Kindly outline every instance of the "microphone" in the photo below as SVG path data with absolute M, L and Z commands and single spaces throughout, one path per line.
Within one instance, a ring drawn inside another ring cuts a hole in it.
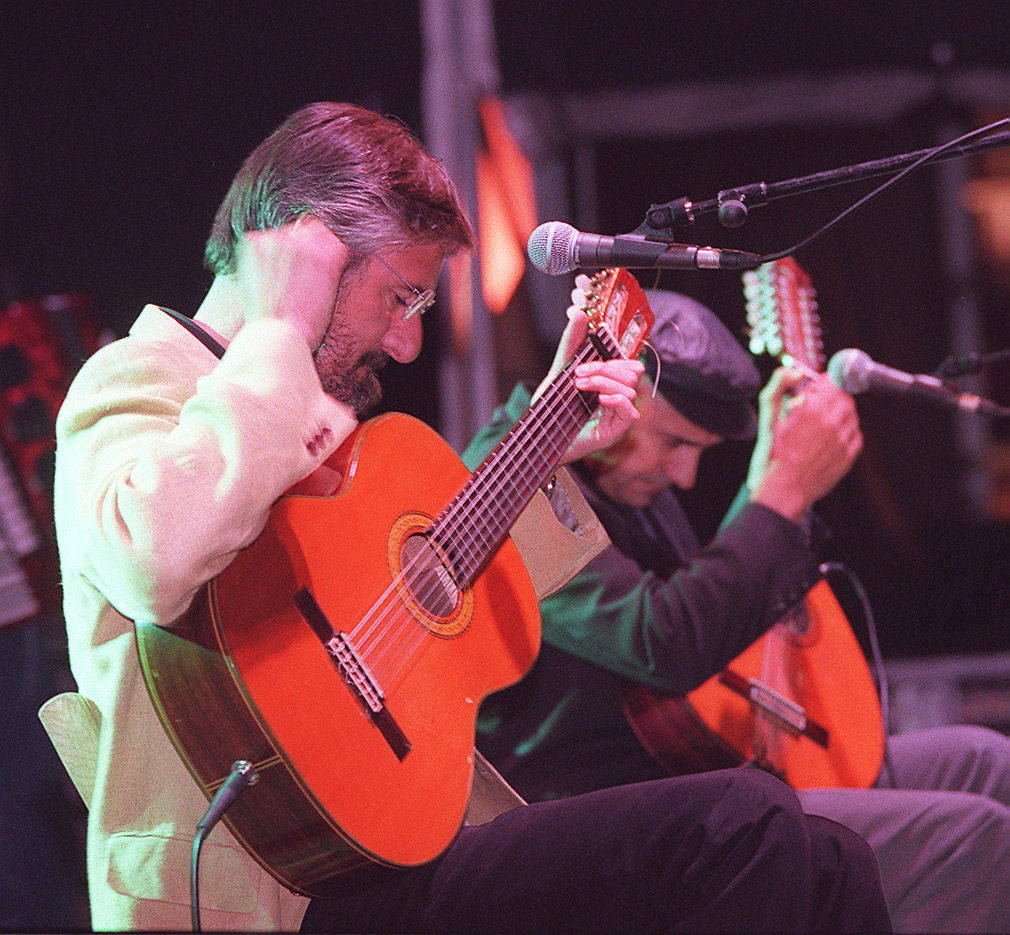
M 763 262 L 759 255 L 733 250 L 650 241 L 636 235 L 610 236 L 580 232 L 566 222 L 552 221 L 539 225 L 529 237 L 527 251 L 532 264 L 541 271 L 553 276 L 562 275 L 581 268 L 623 267 L 628 268 L 708 269 L 754 269 Z
M 876 362 L 860 349 L 846 349 L 836 352 L 828 362 L 827 371 L 833 382 L 846 393 L 855 394 L 872 389 L 924 396 L 965 412 L 978 412 L 1004 416 L 1005 410 L 995 402 L 973 394 L 964 392 L 957 387 L 933 376 L 922 374 L 910 374 Z

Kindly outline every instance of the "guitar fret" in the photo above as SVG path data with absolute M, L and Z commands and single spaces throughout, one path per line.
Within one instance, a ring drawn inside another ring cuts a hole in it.
M 470 581 L 493 553 L 533 494 L 557 468 L 561 458 L 587 417 L 588 406 L 584 397 L 594 395 L 578 392 L 570 375 L 554 383 L 508 434 L 496 450 L 477 471 L 471 481 L 436 521 L 433 531 L 444 549 L 447 533 L 450 541 L 460 540 L 459 546 L 465 557 L 458 566 L 463 582 Z M 592 345 L 587 345 L 575 362 L 600 359 Z
M 487 563 L 533 495 L 555 472 L 571 442 L 598 407 L 597 394 L 576 389 L 571 369 L 580 363 L 622 356 L 622 349 L 607 323 L 608 318 L 626 327 L 630 321 L 635 323 L 628 342 L 636 349 L 652 321 L 640 288 L 626 272 L 611 270 L 594 276 L 600 293 L 591 296 L 587 311 L 595 322 L 582 349 L 473 474 L 470 481 L 432 523 L 432 536 L 451 558 L 459 586 L 466 587 Z

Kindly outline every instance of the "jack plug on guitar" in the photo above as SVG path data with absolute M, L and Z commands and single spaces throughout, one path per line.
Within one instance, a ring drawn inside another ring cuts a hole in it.
M 194 932 L 201 932 L 199 909 L 199 857 L 203 842 L 209 833 L 245 788 L 256 783 L 259 779 L 259 775 L 248 760 L 237 760 L 232 765 L 231 771 L 214 796 L 207 810 L 197 825 L 191 855 L 190 879 L 192 926 Z

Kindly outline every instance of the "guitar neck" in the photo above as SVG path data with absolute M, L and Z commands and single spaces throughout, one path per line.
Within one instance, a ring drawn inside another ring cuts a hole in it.
M 607 328 L 598 328 L 573 360 L 555 379 L 477 468 L 471 478 L 433 523 L 432 536 L 451 562 L 457 584 L 463 588 L 470 584 L 504 540 L 509 530 L 534 495 L 555 473 L 565 452 L 597 407 L 596 394 L 578 390 L 574 382 L 574 367 L 581 363 L 612 358 L 621 354 Z

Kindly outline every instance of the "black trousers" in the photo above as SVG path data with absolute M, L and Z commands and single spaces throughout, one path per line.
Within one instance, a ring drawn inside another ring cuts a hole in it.
M 486 825 L 464 829 L 439 860 L 413 870 L 391 871 L 341 897 L 312 900 L 301 931 L 354 932 L 761 932 L 891 932 L 876 862 L 868 845 L 854 833 L 830 820 L 803 815 L 793 790 L 758 769 L 735 769 L 635 784 L 515 809 Z

